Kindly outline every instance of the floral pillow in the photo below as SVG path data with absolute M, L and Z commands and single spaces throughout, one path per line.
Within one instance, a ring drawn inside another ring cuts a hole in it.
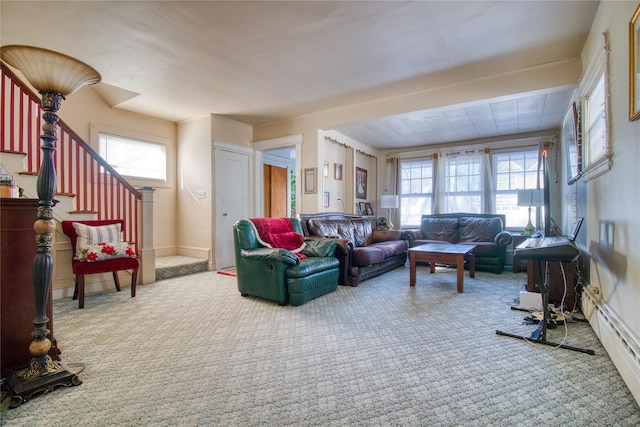
M 79 250 L 80 255 L 79 256 L 80 261 L 95 262 L 118 258 L 135 258 L 136 256 L 134 249 L 129 243 L 123 242 L 114 242 L 110 243 L 101 243 L 94 245 L 88 245 L 82 246 Z
M 74 221 L 73 226 L 76 232 L 77 237 L 76 246 L 76 254 L 74 254 L 76 259 L 82 259 L 83 257 L 81 253 L 82 249 L 88 246 L 95 245 L 106 242 L 110 242 L 119 243 L 121 240 L 121 224 L 117 223 L 108 225 L 98 226 L 91 226 Z

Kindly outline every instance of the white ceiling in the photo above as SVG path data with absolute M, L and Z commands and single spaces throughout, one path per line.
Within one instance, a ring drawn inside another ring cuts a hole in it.
M 90 64 L 102 74 L 102 82 L 94 88 L 112 107 L 177 122 L 211 113 L 224 115 L 254 125 L 415 93 L 435 84 L 444 85 L 578 58 L 599 2 L 583 1 L 327 1 L 254 2 L 248 1 L 32 2 L 2 0 L 0 4 L 2 45 L 23 44 L 39 46 L 68 54 Z M 473 139 L 559 128 L 574 88 L 565 86 L 517 92 L 495 99 L 479 99 L 474 102 L 388 116 L 330 127 L 360 141 L 377 148 L 394 148 Z

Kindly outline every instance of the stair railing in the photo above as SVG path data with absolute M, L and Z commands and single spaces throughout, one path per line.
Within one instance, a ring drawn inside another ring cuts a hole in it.
M 121 219 L 125 220 L 124 237 L 125 241 L 136 243 L 140 241 L 139 212 L 139 203 L 143 195 L 128 182 L 63 121 L 58 120 L 58 140 L 54 157 L 57 174 L 56 194 L 74 196 L 75 209 L 72 213 L 93 213 L 98 220 L 112 219 Z M 25 155 L 25 171 L 20 174 L 37 175 L 41 160 L 40 140 L 39 136 L 42 119 L 41 114 L 40 97 L 21 81 L 4 63 L 0 63 L 2 69 L 0 121 L 0 152 L 21 153 Z

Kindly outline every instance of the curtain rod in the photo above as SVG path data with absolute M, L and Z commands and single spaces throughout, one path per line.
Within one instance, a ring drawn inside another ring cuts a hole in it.
M 358 153 L 377 159 L 377 156 L 374 155 L 364 151 L 360 149 L 354 148 L 354 147 L 350 145 L 340 141 L 332 137 L 328 136 L 324 136 L 325 140 L 327 140 L 332 143 L 348 148 L 352 148 L 353 149 Z
M 528 144 L 539 143 L 547 139 L 553 140 L 557 138 L 557 134 L 549 133 L 549 134 L 529 136 L 527 137 L 503 139 L 498 140 L 494 139 L 490 141 L 479 141 L 475 144 L 453 145 L 445 145 L 439 144 L 431 148 L 424 148 L 413 151 L 407 150 L 388 153 L 386 158 L 414 158 L 427 156 L 450 149 L 451 150 L 461 151 L 466 150 L 474 150 L 480 148 L 477 146 L 483 146 L 483 149 L 495 150 L 503 148 L 507 148 L 508 143 L 527 142 Z

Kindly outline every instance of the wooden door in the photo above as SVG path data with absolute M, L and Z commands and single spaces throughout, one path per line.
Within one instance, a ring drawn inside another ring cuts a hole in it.
M 288 197 L 288 173 L 287 168 L 264 164 L 263 166 L 264 198 L 264 216 L 274 218 L 287 217 Z

